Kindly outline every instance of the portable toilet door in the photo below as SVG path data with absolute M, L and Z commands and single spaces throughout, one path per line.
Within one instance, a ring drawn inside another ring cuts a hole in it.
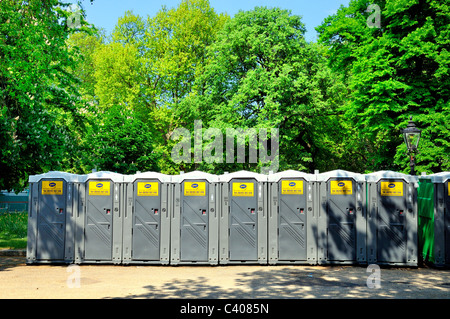
M 164 174 L 153 172 L 146 172 L 133 175 L 124 176 L 124 183 L 126 198 L 126 207 L 123 219 L 123 263 L 169 264 L 170 234 L 170 218 L 168 204 L 169 192 L 169 188 L 171 177 Z
M 388 171 L 381 171 L 365 175 L 368 186 L 368 225 L 367 229 L 368 233 L 368 245 L 367 249 L 368 261 L 370 263 L 394 265 L 399 265 L 418 266 L 418 228 L 417 205 L 417 185 L 418 178 L 414 176 Z
M 269 215 L 268 220 L 269 264 L 289 263 L 308 264 L 313 265 L 317 263 L 317 213 L 314 206 L 315 188 L 315 175 L 314 175 L 291 170 L 268 175 L 268 189 Z
M 218 234 L 217 195 L 217 188 L 218 176 L 198 171 L 172 176 L 174 206 L 171 224 L 171 265 L 184 264 L 218 264 L 218 245 L 219 241 Z
M 318 238 L 318 264 L 334 263 L 355 264 L 362 264 L 366 263 L 366 227 L 365 204 L 365 180 L 363 175 L 342 170 L 336 170 L 316 175 L 319 195 Z
M 417 193 L 418 233 L 419 262 L 434 263 L 434 241 L 435 237 L 434 228 L 435 221 L 434 217 L 435 211 L 435 185 L 432 181 L 431 177 L 423 173 L 419 176 L 418 185 L 419 185 Z
M 220 229 L 220 238 L 219 242 L 220 256 L 220 263 L 224 264 L 231 263 L 252 263 L 267 264 L 267 242 L 268 238 L 267 229 L 267 214 L 268 212 L 266 200 L 267 196 L 267 176 L 265 175 L 244 171 L 240 171 L 234 173 L 226 174 L 219 176 L 221 199 L 221 208 L 219 225 Z
M 438 267 L 450 267 L 450 184 L 450 172 L 441 172 L 430 176 L 434 185 L 434 193 L 435 195 L 434 200 L 435 204 L 434 211 L 434 264 Z
M 110 172 L 96 172 L 87 175 L 80 196 L 79 205 L 78 219 L 77 223 L 78 227 L 84 229 L 84 233 L 78 233 L 76 242 L 79 246 L 76 249 L 76 262 L 83 263 L 121 263 L 122 259 L 122 215 L 121 202 L 123 187 L 123 175 Z
M 66 251 L 66 245 L 73 248 L 73 227 L 66 227 L 67 224 L 71 224 L 73 219 L 72 208 L 73 194 L 72 181 L 75 175 L 62 172 L 49 172 L 44 174 L 29 176 L 30 189 L 29 196 L 30 200 L 28 216 L 27 263 L 50 263 L 67 262 L 73 260 L 72 255 L 67 256 Z M 68 251 L 73 255 L 73 249 Z

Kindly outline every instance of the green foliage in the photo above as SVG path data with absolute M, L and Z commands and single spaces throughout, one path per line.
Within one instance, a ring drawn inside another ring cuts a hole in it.
M 95 92 L 95 86 L 96 82 L 95 73 L 96 68 L 95 63 L 95 53 L 104 43 L 104 37 L 99 30 L 99 32 L 93 33 L 82 32 L 72 33 L 69 37 L 66 42 L 76 63 L 71 67 L 70 71 L 78 80 L 78 91 L 81 96 L 83 101 L 91 103 L 97 102 L 98 98 Z
M 366 22 L 370 13 L 366 13 L 367 1 L 355 0 L 350 2 L 348 9 L 343 7 L 334 15 L 326 19 L 322 25 L 317 29 L 320 33 L 320 41 L 330 47 L 330 59 L 333 70 L 346 76 L 346 80 L 351 90 L 349 97 L 351 101 L 342 108 L 345 112 L 347 121 L 353 123 L 357 131 L 356 138 L 364 142 L 360 144 L 361 153 L 365 153 L 364 157 L 359 158 L 361 170 L 391 169 L 409 171 L 403 143 L 400 132 L 406 125 L 410 115 L 422 130 L 421 152 L 418 156 L 418 170 L 430 173 L 450 169 L 449 146 L 450 137 L 448 128 L 450 103 L 449 51 L 450 47 L 450 4 L 441 1 L 433 0 L 426 1 L 408 0 L 373 1 L 381 7 L 381 28 L 369 28 Z
M 207 0 L 183 0 L 174 8 L 163 7 L 155 16 L 143 17 L 127 10 L 119 20 L 110 35 L 87 24 L 82 10 L 79 29 L 69 28 L 68 22 L 72 14 L 63 0 L 27 1 L 1 0 L 0 6 L 0 188 L 21 190 L 26 184 L 28 175 L 54 170 L 63 170 L 75 173 L 88 173 L 94 168 L 125 173 L 153 170 L 170 174 L 197 169 L 217 173 L 242 169 L 259 171 L 264 165 L 261 159 L 250 161 L 249 147 L 255 140 L 254 136 L 245 137 L 245 162 L 240 161 L 235 151 L 234 161 L 226 163 L 226 131 L 230 128 L 257 132 L 275 128 L 279 130 L 279 170 L 296 169 L 311 172 L 315 169 L 322 171 L 340 168 L 360 172 L 388 169 L 409 172 L 408 161 L 400 132 L 411 115 L 422 132 L 417 171 L 429 173 L 450 170 L 450 70 L 450 3 L 437 0 L 354 0 L 326 19 L 317 29 L 320 35 L 318 43 L 307 43 L 304 38 L 305 28 L 301 18 L 284 9 L 259 7 L 238 13 L 233 17 L 216 13 Z M 190 131 L 189 162 L 177 163 L 172 160 L 172 151 L 179 141 L 175 132 L 178 127 Z M 367 10 L 370 3 L 380 7 L 381 28 L 370 27 L 368 20 L 372 13 Z M 198 142 L 194 122 L 202 120 L 201 133 L 204 137 L 201 150 L 191 146 Z M 222 144 L 222 160 L 210 150 Z M 195 159 L 199 151 L 203 156 L 201 163 Z M 223 139 L 215 139 L 218 132 L 223 134 Z M 266 140 L 274 146 L 274 136 Z
M 74 64 L 74 60 L 65 42 L 71 32 L 66 23 L 70 13 L 64 10 L 68 5 L 55 0 L 44 1 L 30 0 L 26 5 L 18 1 L 6 0 L 0 2 L 0 150 L 0 189 L 19 190 L 26 185 L 28 174 L 38 173 L 50 169 L 59 169 L 67 148 L 71 143 L 71 132 L 62 122 L 72 119 L 75 123 L 80 120 L 76 105 L 79 94 L 76 88 L 77 79 L 68 71 Z M 81 25 L 85 26 L 85 21 L 81 18 Z
M 113 43 L 101 46 L 96 51 L 94 57 L 95 71 L 94 75 L 96 80 L 95 87 L 95 91 L 101 106 L 107 108 L 113 105 L 120 105 L 124 108 L 131 109 L 135 109 L 139 102 L 140 83 L 138 74 L 140 66 L 136 58 L 137 54 L 137 48 L 131 44 Z
M 170 159 L 170 154 L 173 143 L 169 140 L 172 130 L 177 127 L 180 119 L 174 116 L 179 104 L 193 89 L 196 77 L 202 73 L 206 63 L 206 48 L 214 42 L 216 34 L 229 16 L 216 14 L 205 0 L 182 1 L 177 8 L 170 9 L 163 7 L 156 15 L 145 20 L 129 11 L 120 19 L 112 35 L 113 42 L 99 48 L 95 53 L 95 60 L 96 93 L 100 100 L 100 106 L 121 105 L 135 111 L 135 116 L 144 122 L 154 137 L 148 142 L 160 156 L 158 163 L 159 169 L 164 172 L 173 172 L 179 170 Z
M 333 161 L 339 161 L 339 153 L 329 152 L 330 147 L 336 149 L 340 142 L 339 130 L 340 126 L 335 106 L 340 102 L 343 87 L 327 66 L 323 48 L 315 43 L 307 44 L 304 38 L 305 29 L 300 17 L 293 15 L 287 10 L 258 7 L 251 11 L 240 12 L 232 19 L 226 23 L 214 44 L 210 46 L 208 58 L 210 62 L 196 82 L 196 91 L 187 98 L 178 110 L 183 126 L 191 128 L 194 119 L 202 119 L 207 126 L 220 128 L 224 134 L 227 127 L 249 129 L 278 128 L 280 137 L 280 169 L 291 168 L 312 171 L 316 168 L 332 167 Z M 251 165 L 245 168 L 257 169 L 260 165 Z M 233 170 L 235 165 L 229 165 L 228 169 Z
M 136 118 L 133 112 L 121 106 L 115 105 L 110 107 L 108 111 L 97 113 L 97 124 L 89 128 L 88 132 L 88 136 L 82 144 L 83 152 L 82 162 L 84 167 L 96 168 L 98 170 L 111 171 L 126 174 L 133 174 L 137 171 L 157 171 L 156 163 L 157 157 L 153 151 L 152 144 L 153 137 L 148 127 L 143 122 Z

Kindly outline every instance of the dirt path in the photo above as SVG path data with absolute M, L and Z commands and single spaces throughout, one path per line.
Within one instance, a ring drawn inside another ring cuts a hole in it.
M 367 268 L 347 266 L 220 266 L 213 267 L 207 266 L 178 267 L 164 266 L 128 266 L 94 265 L 69 266 L 63 265 L 25 265 L 25 257 L 4 257 L 0 258 L 0 298 L 5 299 L 13 298 L 28 299 L 42 298 L 63 299 L 139 298 L 165 299 L 170 298 L 194 299 L 205 298 L 211 299 L 236 298 L 240 299 L 279 298 L 314 299 L 323 298 L 327 299 L 334 298 L 376 298 L 399 299 L 421 298 L 430 299 L 450 299 L 450 271 L 427 268 L 381 268 L 378 273 L 367 272 Z

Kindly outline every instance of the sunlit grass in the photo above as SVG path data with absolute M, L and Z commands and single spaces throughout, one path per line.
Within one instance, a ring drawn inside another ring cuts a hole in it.
M 2 248 L 21 249 L 26 248 L 27 240 L 27 212 L 15 213 L 6 213 L 0 213 L 0 247 Z

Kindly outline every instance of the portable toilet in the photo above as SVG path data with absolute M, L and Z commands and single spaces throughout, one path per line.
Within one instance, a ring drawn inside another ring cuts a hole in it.
M 269 204 L 268 229 L 268 264 L 290 263 L 301 264 L 309 264 L 313 265 L 317 263 L 317 218 L 318 214 L 315 206 L 316 186 L 315 175 L 291 170 L 268 175 L 268 200 Z
M 27 250 L 27 263 L 73 263 L 74 257 L 75 234 L 76 228 L 75 221 L 74 200 L 78 195 L 75 190 L 77 185 L 80 181 L 79 176 L 64 172 L 53 171 L 43 174 L 29 176 L 29 194 L 28 217 Z
M 133 264 L 137 263 L 146 264 L 169 264 L 170 236 L 170 214 L 169 210 L 170 186 L 171 176 L 155 172 L 145 172 L 124 176 L 124 204 L 125 206 L 123 220 L 123 255 L 122 260 L 123 264 Z
M 266 198 L 267 200 L 267 175 L 260 174 L 246 171 L 239 171 L 234 173 L 224 174 L 219 177 L 219 190 L 221 203 L 219 221 L 220 237 L 219 241 L 220 259 L 220 264 L 247 263 L 252 263 L 267 264 L 267 243 L 268 239 L 267 228 L 267 220 L 268 212 Z
M 368 190 L 367 197 L 368 213 L 367 222 L 367 254 L 369 263 L 378 264 L 413 266 L 418 266 L 418 228 L 417 197 L 418 177 L 390 171 L 381 171 L 366 175 L 367 186 Z
M 367 262 L 366 257 L 366 225 L 365 196 L 366 192 L 364 175 L 343 170 L 336 170 L 318 174 L 316 173 L 318 198 L 317 204 L 319 205 L 318 212 L 318 264 L 338 263 L 345 264 L 364 264 Z
M 173 207 L 171 225 L 171 254 L 170 261 L 171 265 L 184 264 L 218 264 L 218 253 L 219 237 L 217 200 L 218 176 L 198 171 L 194 171 L 172 177 L 173 197 Z
M 123 205 L 123 200 L 124 196 L 123 192 L 124 176 L 118 173 L 104 172 L 94 172 L 84 176 L 84 183 L 81 184 L 79 191 L 78 209 L 76 221 L 77 229 L 82 230 L 76 233 L 76 242 L 75 263 L 109 263 L 120 264 L 122 261 L 122 225 L 124 209 Z
M 450 267 L 450 189 L 449 185 L 450 179 L 450 172 L 443 172 L 425 176 L 420 176 L 419 184 L 420 184 L 419 192 L 423 194 L 425 186 L 431 186 L 431 190 L 427 192 L 424 196 L 418 198 L 419 214 L 419 242 L 421 243 L 423 256 L 425 261 L 430 263 L 437 267 Z

